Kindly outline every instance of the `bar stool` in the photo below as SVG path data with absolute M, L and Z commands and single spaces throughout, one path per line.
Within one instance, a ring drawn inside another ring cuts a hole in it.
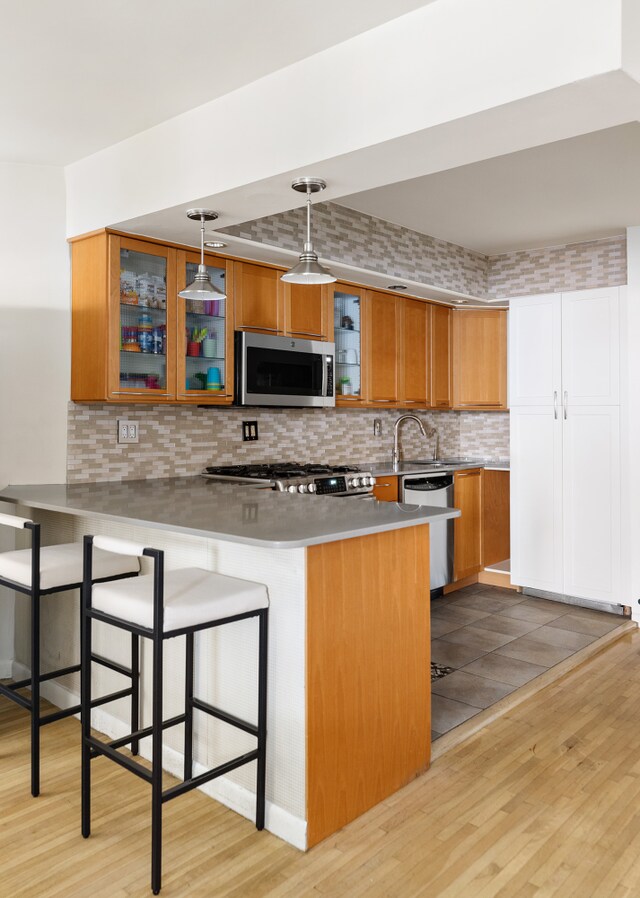
M 81 543 L 41 547 L 41 526 L 31 520 L 11 515 L 0 514 L 0 525 L 31 531 L 31 548 L 0 553 L 0 585 L 29 596 L 31 600 L 31 676 L 20 681 L 0 685 L 0 694 L 29 711 L 31 718 L 31 793 L 36 798 L 40 791 L 40 728 L 48 724 L 80 712 L 80 705 L 42 715 L 40 711 L 40 686 L 42 682 L 80 671 L 80 663 L 43 673 L 40 668 L 40 597 L 81 588 L 83 577 L 83 553 Z M 95 556 L 94 572 L 96 579 L 102 582 L 138 576 L 140 566 L 138 556 L 114 557 L 111 553 L 101 552 Z M 131 686 L 119 693 L 120 697 L 132 695 L 132 727 L 137 729 L 138 711 L 138 639 L 132 643 L 132 664 L 130 669 L 117 665 L 119 671 L 131 679 Z M 31 688 L 31 699 L 24 697 L 18 690 Z M 113 667 L 112 663 L 95 656 L 94 661 Z M 96 704 L 103 703 L 107 699 L 96 699 Z
M 161 889 L 162 841 L 162 806 L 166 802 L 250 762 L 257 761 L 256 802 L 256 829 L 263 830 L 265 813 L 266 732 L 268 617 L 269 599 L 265 585 L 194 568 L 186 568 L 165 572 L 163 551 L 119 539 L 85 536 L 84 541 L 84 569 L 81 654 L 82 672 L 82 836 L 90 836 L 91 760 L 101 755 L 111 759 L 150 783 L 152 792 L 151 815 L 152 842 L 151 859 L 151 889 L 156 896 Z M 92 620 L 97 620 L 151 640 L 153 647 L 152 693 L 152 724 L 106 743 L 92 736 L 90 715 L 91 701 Z M 224 625 L 257 616 L 259 624 L 258 691 L 257 725 L 246 722 L 194 696 L 194 641 L 196 632 Z M 193 714 L 194 708 L 257 737 L 257 748 L 198 775 L 193 775 Z M 185 703 L 184 712 L 165 721 L 163 717 L 163 658 L 164 640 L 186 635 L 185 672 Z M 92 585 L 95 549 L 128 555 L 146 556 L 153 559 L 153 573 L 140 576 L 134 581 Z M 162 730 L 184 723 L 184 781 L 162 791 Z M 118 750 L 147 736 L 151 736 L 151 770 Z

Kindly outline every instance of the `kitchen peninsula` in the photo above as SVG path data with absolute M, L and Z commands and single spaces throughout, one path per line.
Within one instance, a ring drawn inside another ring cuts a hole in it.
M 120 535 L 166 550 L 167 568 L 194 565 L 267 583 L 271 603 L 268 719 L 267 828 L 301 849 L 311 847 L 427 769 L 430 757 L 429 540 L 428 522 L 459 516 L 457 509 L 420 507 L 354 498 L 317 497 L 310 501 L 302 496 L 186 477 L 155 480 L 8 487 L 0 493 L 0 501 L 18 505 L 21 513 L 43 521 L 50 542 L 78 541 L 85 532 Z M 250 660 L 256 656 L 253 622 L 241 621 L 226 633 L 203 635 L 199 650 L 198 685 L 204 701 L 236 709 L 249 720 L 255 716 L 255 683 Z M 204 767 L 251 747 L 250 737 L 240 732 L 229 735 L 207 722 L 197 734 L 197 759 Z M 207 788 L 217 799 L 250 817 L 253 808 L 253 770 L 239 770 Z M 49 603 L 48 653 L 69 651 L 77 628 L 77 606 Z M 181 700 L 182 645 L 169 654 L 167 713 Z M 117 716 L 95 715 L 95 727 L 115 736 L 124 733 L 127 708 L 122 707 Z M 180 770 L 180 742 L 167 737 L 166 767 L 174 772 Z M 126 643 L 108 645 L 107 651 L 126 658 Z M 143 696 L 144 721 L 149 713 L 149 694 Z M 55 645 L 56 634 L 64 634 L 65 644 Z M 144 652 L 143 667 L 149 663 L 149 652 Z M 69 700 L 78 684 L 69 687 Z

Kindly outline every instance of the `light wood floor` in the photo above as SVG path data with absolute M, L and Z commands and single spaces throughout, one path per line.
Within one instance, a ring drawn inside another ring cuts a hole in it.
M 640 634 L 636 630 L 435 762 L 431 771 L 305 855 L 196 792 L 166 805 L 164 896 L 233 896 L 239 898 L 258 896 L 382 896 L 448 898 L 622 898 L 640 895 Z M 95 761 L 93 837 L 84 842 L 79 833 L 79 723 L 70 719 L 44 729 L 43 793 L 39 799 L 28 798 L 27 717 L 14 706 L 0 700 L 0 897 L 5 898 L 113 898 L 149 895 L 148 786 L 107 761 Z

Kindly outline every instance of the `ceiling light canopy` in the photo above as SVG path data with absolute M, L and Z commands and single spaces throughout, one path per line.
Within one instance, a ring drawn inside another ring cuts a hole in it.
M 205 222 L 215 221 L 219 215 L 212 210 L 202 209 L 190 209 L 186 212 L 188 219 L 201 221 L 201 259 L 194 281 L 177 294 L 180 298 L 192 300 L 218 300 L 226 298 L 226 294 L 212 283 L 204 261 L 204 242 Z
M 325 267 L 319 263 L 317 254 L 314 250 L 311 238 L 311 194 L 318 192 L 326 188 L 326 183 L 321 179 L 309 177 L 303 177 L 293 181 L 292 188 L 299 192 L 307 193 L 307 226 L 306 239 L 304 243 L 303 251 L 300 255 L 298 264 L 281 276 L 281 281 L 297 284 L 322 284 L 334 282 L 338 279 Z

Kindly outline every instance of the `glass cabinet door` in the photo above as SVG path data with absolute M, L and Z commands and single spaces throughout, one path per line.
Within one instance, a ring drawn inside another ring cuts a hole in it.
M 178 369 L 178 395 L 182 398 L 193 398 L 200 402 L 223 402 L 228 404 L 232 397 L 232 372 L 230 365 L 228 341 L 232 335 L 228 333 L 227 315 L 230 301 L 224 298 L 205 301 L 178 299 L 178 357 L 180 361 Z M 178 290 L 182 289 L 182 283 L 187 284 L 192 282 L 197 271 L 199 259 L 192 254 L 178 254 Z M 225 294 L 230 289 L 227 283 L 227 268 L 224 260 L 205 258 L 206 266 L 212 283 Z
M 352 288 L 339 285 L 334 289 L 334 332 L 336 376 L 336 405 L 351 405 L 364 400 L 364 394 L 362 378 L 361 295 Z
M 119 356 L 118 389 L 113 391 L 125 396 L 129 391 L 136 395 L 148 392 L 149 396 L 167 397 L 169 387 L 167 361 L 167 290 L 168 258 L 165 251 L 157 254 L 131 249 L 124 240 L 120 243 L 119 256 L 120 269 L 119 276 Z

